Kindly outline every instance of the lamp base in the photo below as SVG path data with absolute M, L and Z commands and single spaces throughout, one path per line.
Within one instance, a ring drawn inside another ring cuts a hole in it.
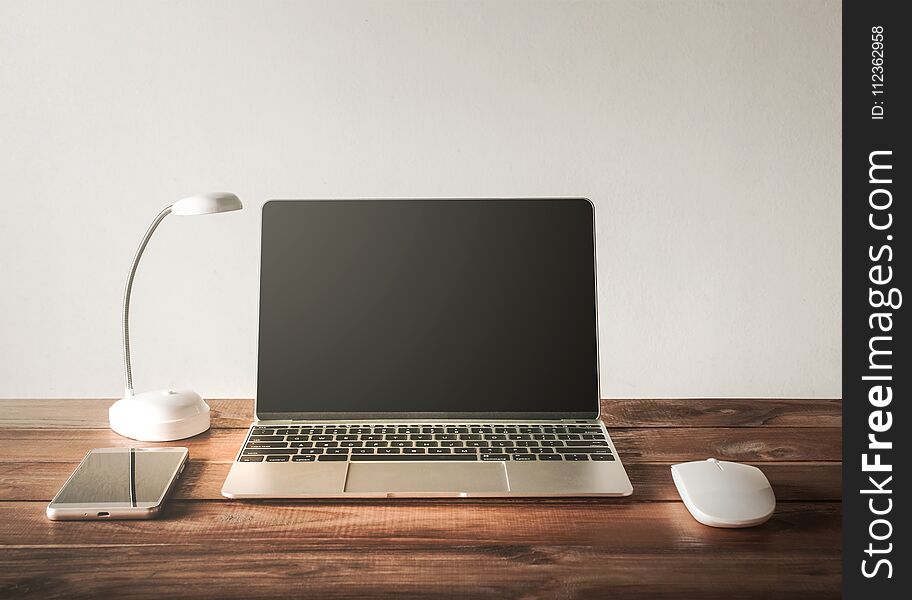
M 174 441 L 194 436 L 210 428 L 210 408 L 197 393 L 189 390 L 155 390 L 120 399 L 109 408 L 109 421 L 111 429 L 122 436 L 141 441 Z

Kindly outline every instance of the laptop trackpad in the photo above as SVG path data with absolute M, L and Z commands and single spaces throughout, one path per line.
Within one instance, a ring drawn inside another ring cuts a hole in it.
M 456 463 L 435 462 L 421 463 L 365 463 L 351 462 L 349 466 L 345 487 L 346 493 L 436 493 L 457 494 L 461 492 L 508 492 L 509 488 L 504 464 L 492 462 Z

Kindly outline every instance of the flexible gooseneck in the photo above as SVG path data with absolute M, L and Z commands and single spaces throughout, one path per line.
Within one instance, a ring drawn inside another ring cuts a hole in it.
M 132 285 L 140 259 L 152 235 L 163 219 L 171 213 L 173 207 L 169 205 L 159 213 L 147 230 L 135 254 L 127 280 L 123 301 L 123 319 L 122 323 L 123 339 L 123 352 L 125 375 L 125 398 L 129 398 L 134 395 L 131 364 L 129 330 L 129 314 Z

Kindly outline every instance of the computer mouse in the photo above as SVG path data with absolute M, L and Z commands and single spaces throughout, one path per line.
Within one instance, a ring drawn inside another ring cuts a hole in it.
M 704 525 L 727 528 L 739 528 L 759 525 L 770 519 L 775 507 L 775 496 L 767 478 L 758 467 L 711 458 L 705 461 L 698 461 L 676 464 L 671 467 L 674 482 L 685 505 L 695 519 Z

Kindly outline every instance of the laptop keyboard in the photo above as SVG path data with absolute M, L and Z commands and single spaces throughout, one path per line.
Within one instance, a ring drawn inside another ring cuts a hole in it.
M 253 426 L 237 461 L 242 462 L 393 461 L 616 461 L 602 428 L 594 424 L 544 423 L 530 424 L 447 424 L 443 425 L 409 424 L 362 425 L 344 424 Z

